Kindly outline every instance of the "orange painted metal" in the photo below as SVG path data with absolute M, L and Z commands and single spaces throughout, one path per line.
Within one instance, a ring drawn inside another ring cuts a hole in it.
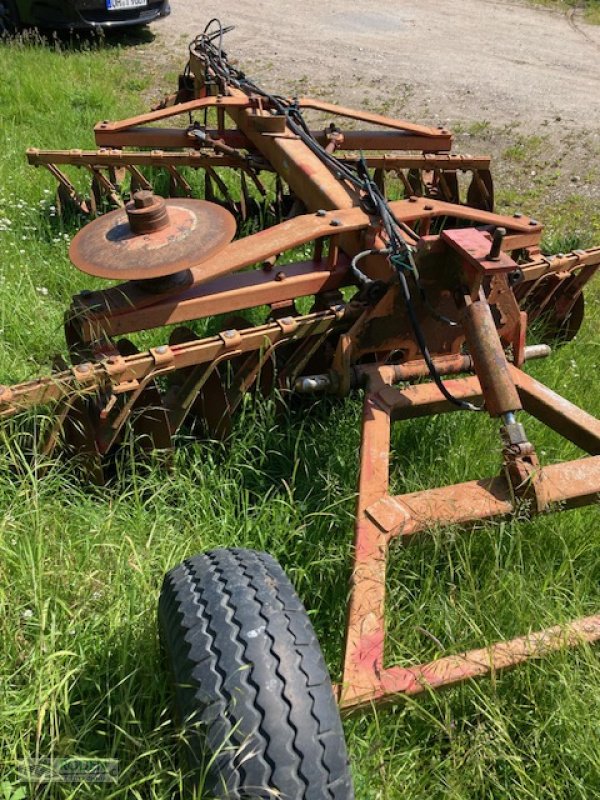
M 363 372 L 369 379 L 364 408 L 353 571 L 343 675 L 340 687 L 340 707 L 349 713 L 377 702 L 390 702 L 405 694 L 418 694 L 503 669 L 563 647 L 600 640 L 600 615 L 458 655 L 415 667 L 389 667 L 384 660 L 385 626 L 386 568 L 390 541 L 398 537 L 405 540 L 420 532 L 437 531 L 449 526 L 466 526 L 480 521 L 530 513 L 532 508 L 520 503 L 506 473 L 491 478 L 398 496 L 389 495 L 390 434 L 392 422 L 429 414 L 451 411 L 452 406 L 435 385 L 425 383 L 399 388 L 390 385 L 390 381 L 420 378 L 418 365 L 412 375 L 409 365 L 395 375 L 391 367 L 367 367 Z M 590 452 L 598 452 L 600 423 L 565 401 L 561 407 L 557 396 L 513 366 L 509 368 L 525 402 L 538 417 Z M 543 485 L 549 507 L 560 511 L 600 501 L 600 456 L 596 456 L 541 468 L 538 479 Z M 478 400 L 485 395 L 476 376 L 446 382 L 446 386 L 456 398 Z M 448 372 L 468 370 L 469 364 L 463 355 L 445 359 Z
M 202 415 L 211 435 L 231 430 L 231 414 L 247 390 L 276 381 L 282 395 L 316 388 L 339 396 L 362 387 L 364 399 L 353 569 L 340 702 L 347 711 L 454 684 L 543 655 L 547 651 L 600 639 L 600 617 L 593 617 L 418 666 L 388 665 L 385 660 L 386 571 L 390 543 L 457 526 L 576 507 L 600 500 L 600 422 L 525 374 L 522 368 L 530 351 L 525 346 L 528 310 L 532 317 L 554 312 L 554 322 L 575 331 L 582 318 L 581 290 L 600 267 L 600 248 L 550 258 L 540 254 L 542 227 L 534 218 L 494 214 L 489 160 L 450 155 L 450 132 L 303 98 L 295 106 L 378 126 L 376 130 L 343 130 L 336 125 L 314 133 L 314 140 L 327 148 L 326 158 L 294 130 L 289 117 L 259 93 L 229 86 L 216 96 L 217 75 L 205 75 L 206 63 L 190 54 L 196 98 L 118 122 L 102 122 L 94 129 L 99 151 L 28 151 L 30 163 L 47 167 L 82 211 L 87 207 L 58 165 L 81 165 L 92 172 L 98 193 L 117 203 L 116 180 L 101 171 L 125 169 L 146 190 L 140 167 L 166 166 L 178 191 L 192 193 L 177 168 L 197 167 L 218 184 L 217 167 L 235 167 L 260 190 L 260 171 L 272 172 L 287 186 L 294 205 L 282 222 L 235 240 L 230 212 L 211 203 L 181 198 L 167 201 L 168 222 L 159 207 L 150 232 L 131 209 L 103 216 L 76 236 L 71 250 L 74 262 L 93 274 L 134 280 L 76 296 L 67 316 L 66 334 L 76 363 L 45 378 L 0 389 L 0 416 L 10 416 L 35 404 L 56 403 L 71 447 L 92 461 L 95 474 L 102 477 L 102 457 L 116 446 L 133 411 L 155 411 L 154 417 L 135 423 L 152 447 L 167 448 L 180 426 L 194 413 Z M 495 476 L 401 495 L 389 493 L 391 424 L 475 405 L 501 424 L 502 461 Z M 344 177 L 339 166 L 357 163 L 361 148 L 373 183 L 383 192 L 386 171 L 396 170 L 405 198 L 387 203 L 415 263 L 394 261 L 382 222 L 364 187 Z M 242 311 L 267 305 L 267 323 L 252 327 L 236 316 L 217 333 L 201 339 L 178 327 L 165 345 L 140 353 L 118 335 Z M 515 414 L 521 407 L 589 454 L 566 464 L 542 465 Z M 168 128 L 155 124 L 216 108 L 216 129 L 198 124 Z M 199 209 L 178 253 L 176 209 Z M 474 172 L 465 203 L 459 202 L 458 170 Z M 283 254 L 300 246 L 306 250 L 300 263 L 289 263 Z M 297 313 L 295 301 L 313 296 L 311 313 Z M 184 283 L 160 281 L 181 269 L 187 270 Z M 115 236 L 128 219 L 139 235 Z M 413 305 L 407 305 L 403 284 L 414 289 Z M 220 377 L 227 371 L 235 374 L 230 387 Z M 166 149 L 124 152 L 121 147 Z M 241 218 L 247 196 L 235 206 Z
M 318 334 L 335 327 L 343 321 L 344 313 L 344 309 L 319 312 L 291 319 L 287 325 L 277 321 L 241 330 L 232 329 L 218 335 L 169 346 L 162 345 L 151 350 L 126 356 L 113 355 L 94 362 L 84 362 L 46 377 L 8 387 L 0 387 L 0 417 L 8 417 L 32 406 L 52 403 L 68 397 L 97 393 L 100 389 L 109 394 L 126 394 L 137 389 L 141 382 L 147 382 L 161 375 L 223 358 L 232 358 L 242 353 L 260 350 L 268 343 L 275 344 Z
M 396 667 L 380 671 L 371 682 L 344 688 L 341 701 L 342 711 L 348 714 L 382 704 L 389 704 L 400 700 L 404 696 L 413 696 L 430 692 L 512 668 L 527 661 L 546 657 L 551 653 L 565 648 L 597 643 L 600 639 L 600 615 L 579 619 L 561 626 L 555 626 L 506 641 L 494 643 L 486 647 L 442 657 L 435 661 L 413 667 Z M 373 652 L 368 658 L 375 657 Z
M 338 150 L 356 151 L 361 149 L 380 151 L 394 150 L 403 151 L 446 152 L 451 148 L 452 140 L 450 136 L 444 135 L 435 139 L 425 136 L 405 133 L 400 131 L 358 131 L 350 130 L 345 132 Z M 118 148 L 130 147 L 163 148 L 183 148 L 193 146 L 194 142 L 188 131 L 180 128 L 167 128 L 142 126 L 113 131 L 96 128 L 93 133 L 97 147 Z M 237 132 L 225 131 L 221 134 L 224 141 L 231 146 L 242 146 L 246 140 Z M 313 135 L 316 141 L 327 145 L 327 133 L 315 129 Z
M 82 341 L 93 341 L 100 329 L 106 336 L 116 336 L 146 329 L 150 318 L 154 325 L 174 325 L 203 317 L 230 313 L 261 305 L 291 302 L 300 298 L 336 290 L 352 283 L 347 259 L 342 259 L 335 270 L 328 269 L 323 263 L 307 262 L 285 265 L 276 270 L 254 270 L 237 275 L 228 275 L 184 290 L 174 299 L 171 292 L 161 301 L 134 285 L 110 289 L 75 298 L 72 308 L 74 316 L 78 319 Z
M 560 432 L 562 436 L 572 442 L 584 451 L 594 455 L 600 455 L 600 421 L 528 375 L 522 371 L 508 366 L 522 401 L 524 409 L 549 427 Z
M 254 282 L 245 274 L 237 274 L 241 268 L 264 262 L 281 252 L 306 244 L 336 236 L 351 255 L 352 239 L 340 237 L 345 234 L 359 232 L 363 237 L 369 228 L 369 218 L 359 207 L 346 210 L 303 215 L 227 245 L 213 257 L 205 258 L 197 267 L 192 265 L 192 287 L 179 293 L 168 292 L 165 296 L 144 294 L 136 285 L 122 284 L 117 290 L 109 289 L 76 299 L 76 315 L 83 328 L 96 329 L 99 324 L 108 335 L 126 333 L 167 324 L 176 324 L 195 319 L 208 313 L 219 313 L 289 299 L 294 284 L 287 283 L 288 278 L 295 278 L 298 268 L 290 265 L 260 275 Z M 471 209 L 416 197 L 414 200 L 396 201 L 390 205 L 400 220 L 409 223 L 452 216 L 467 221 L 473 217 Z M 323 261 L 315 261 L 311 279 L 303 278 L 304 290 L 299 287 L 297 297 L 353 283 L 348 271 L 348 259 L 342 254 L 334 266 Z M 527 218 L 516 220 L 512 218 L 479 212 L 479 218 L 488 224 L 505 225 L 509 232 L 506 238 L 507 247 L 514 237 L 525 237 L 532 246 L 539 241 L 540 226 L 531 226 Z M 226 287 L 227 293 L 213 309 L 214 286 Z M 389 270 L 385 260 L 379 257 L 380 270 L 384 273 Z M 226 275 L 232 275 L 226 284 L 214 283 Z M 256 295 L 252 291 L 251 286 L 256 286 Z

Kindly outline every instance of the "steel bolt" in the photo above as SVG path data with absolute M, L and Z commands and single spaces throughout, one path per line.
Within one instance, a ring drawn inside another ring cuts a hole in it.
M 318 217 L 322 217 L 326 216 L 327 213 L 326 210 L 320 209 L 318 211 L 317 209 L 316 216 Z
M 520 212 L 515 212 L 513 216 L 515 217 L 513 218 L 519 219 L 523 217 L 523 214 Z
M 418 201 L 418 197 L 413 195 L 408 198 L 410 203 L 415 203 Z
M 491 246 L 488 257 L 489 260 L 496 261 L 500 259 L 503 240 L 507 233 L 506 229 L 502 227 L 498 227 L 494 232 Z
M 284 272 L 282 271 L 278 271 L 274 277 L 274 279 L 277 281 L 282 281 L 284 280 L 286 276 Z
M 282 324 L 286 325 L 290 325 L 293 324 L 293 320 L 291 317 L 287 316 L 288 317 L 283 318 L 280 320 Z
M 537 220 L 533 219 L 532 218 L 529 222 L 529 225 L 532 226 L 536 226 L 539 224 Z
M 89 372 L 91 368 L 91 365 L 88 361 L 77 366 L 77 371 L 78 371 L 85 374 Z
M 160 355 L 165 354 L 168 350 L 168 346 L 166 345 L 161 345 L 156 348 L 155 352 Z
M 139 209 L 143 208 L 147 208 L 153 205 L 154 201 L 154 196 L 152 191 L 148 190 L 139 190 L 133 195 L 133 199 L 135 208 Z
M 424 210 L 428 211 L 432 211 L 434 208 L 431 204 L 427 204 L 424 206 Z
M 224 331 L 223 336 L 226 338 L 234 338 L 236 334 L 236 330 L 232 329 L 231 329 Z
M 330 226 L 337 227 L 343 226 L 342 225 L 343 223 L 338 219 L 332 219 L 330 222 Z

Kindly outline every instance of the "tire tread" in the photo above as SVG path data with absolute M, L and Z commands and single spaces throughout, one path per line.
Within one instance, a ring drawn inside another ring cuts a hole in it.
M 352 800 L 353 794 L 342 728 L 329 677 L 313 628 L 293 587 L 278 563 L 269 554 L 241 549 L 217 549 L 188 559 L 166 574 L 158 607 L 161 635 L 175 683 L 175 708 L 184 732 L 190 765 L 196 775 L 206 774 L 204 785 L 209 797 L 237 800 L 266 800 L 277 796 L 284 800 Z

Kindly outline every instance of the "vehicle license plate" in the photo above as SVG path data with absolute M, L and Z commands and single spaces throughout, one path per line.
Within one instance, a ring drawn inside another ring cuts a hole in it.
M 142 7 L 147 6 L 148 0 L 106 0 L 106 4 L 107 10 L 120 10 L 127 9 L 135 7 Z

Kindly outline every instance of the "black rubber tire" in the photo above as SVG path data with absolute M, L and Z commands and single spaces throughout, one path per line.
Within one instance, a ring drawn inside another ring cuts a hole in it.
M 174 681 L 176 715 L 183 732 L 188 761 L 196 783 L 204 786 L 202 797 L 238 800 L 350 800 L 354 797 L 343 730 L 330 679 L 318 642 L 305 610 L 294 589 L 277 562 L 268 554 L 242 549 L 219 549 L 188 559 L 166 574 L 159 602 L 159 621 L 161 637 Z

